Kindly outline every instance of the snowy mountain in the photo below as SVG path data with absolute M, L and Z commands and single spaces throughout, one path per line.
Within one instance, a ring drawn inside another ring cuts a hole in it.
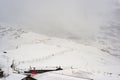
M 54 0 L 50 1 L 48 0 L 44 1 L 40 0 L 33 1 L 35 0 L 28 1 L 30 0 L 26 1 L 22 0 L 18 1 L 12 0 L 14 1 L 1 1 L 0 4 L 1 7 L 0 8 L 1 13 L 0 14 L 0 21 L 1 23 L 18 25 L 22 25 L 23 28 L 26 28 L 38 33 L 42 34 L 46 34 L 46 35 L 59 37 L 64 38 L 72 39 L 75 41 L 92 46 L 98 47 L 102 50 L 108 52 L 113 55 L 118 56 L 119 56 L 120 49 L 118 48 L 120 47 L 118 43 L 119 43 L 119 32 L 120 10 L 120 1 L 118 0 L 98 0 L 100 1 L 92 0 L 57 0 L 59 1 Z M 5 44 L 5 42 L 3 45 L 4 40 L 6 41 L 6 45 L 11 43 L 9 40 L 8 42 L 7 39 L 3 39 L 2 41 L 0 41 L 3 47 Z M 18 42 L 17 40 L 16 45 L 11 44 L 11 47 L 15 47 L 18 45 L 19 41 Z M 99 30 L 100 28 L 100 35 L 96 35 Z M 5 50 L 7 50 L 2 47 L 0 48 L 4 51 Z M 107 26 L 111 26 L 112 28 L 113 29 L 109 29 L 107 28 L 111 28 Z M 103 29 L 104 27 L 105 29 L 105 30 Z M 117 29 L 116 30 L 116 31 L 113 30 Z M 113 36 L 111 35 L 112 33 L 113 35 Z
M 52 39 L 51 37 L 51 40 L 47 41 L 43 43 L 43 42 L 36 44 L 24 45 L 15 50 L 11 50 L 7 52 L 10 54 L 8 54 L 11 59 L 12 57 L 15 61 L 16 67 L 19 69 L 29 69 L 30 65 L 32 67 L 40 68 L 44 68 L 45 66 L 52 67 L 58 66 L 62 66 L 64 70 L 60 72 L 57 72 L 57 74 L 62 74 L 76 77 L 88 79 L 93 79 L 97 80 L 99 76 L 100 80 L 101 80 L 107 77 L 111 76 L 113 77 L 108 80 L 112 80 L 114 76 L 114 80 L 118 80 L 120 79 L 116 77 L 118 76 L 120 71 L 119 70 L 119 66 L 120 66 L 119 62 L 120 60 L 115 57 L 110 55 L 106 53 L 101 51 L 98 49 L 94 47 L 88 46 L 86 46 L 69 41 L 67 41 L 63 39 Z M 55 45 L 55 43 L 57 43 L 60 45 Z M 62 43 L 62 44 L 60 43 L 61 41 Z M 72 68 L 74 69 L 71 69 Z
M 3 51 L 9 49 L 15 48 L 17 45 L 16 46 L 17 42 L 17 41 L 21 34 L 25 33 L 24 32 L 21 28 L 14 28 L 10 26 L 4 25 L 0 25 L 0 42 L 1 46 L 0 44 L 0 50 Z
M 26 31 L 21 28 L 17 27 L 16 28 L 11 26 L 5 25 L 1 25 L 0 28 L 0 42 L 1 46 L 0 44 L 0 50 L 3 51 L 10 50 L 11 49 L 15 49 L 19 46 L 23 44 L 30 44 L 39 42 L 43 40 L 43 39 L 47 39 L 47 37 L 42 35 L 41 35 L 31 32 Z
M 106 52 L 100 50 L 99 48 L 85 45 L 74 42 L 71 40 L 67 39 L 63 39 L 54 37 L 49 37 L 44 35 L 36 34 L 38 33 L 28 32 L 17 28 L 15 29 L 11 27 L 2 26 L 0 27 L 1 32 L 0 36 L 1 44 L 5 44 L 4 45 L 0 45 L 1 49 L 0 56 L 0 66 L 5 72 L 10 74 L 11 75 L 7 77 L 6 80 L 14 80 L 15 77 L 17 79 L 15 80 L 19 80 L 23 78 L 24 76 L 13 73 L 10 67 L 11 64 L 14 59 L 15 67 L 22 72 L 25 70 L 28 70 L 31 65 L 31 67 L 42 68 L 40 69 L 47 67 L 53 68 L 57 66 L 61 66 L 63 69 L 62 71 L 43 73 L 45 74 L 39 74 L 35 76 L 34 77 L 39 80 L 41 80 L 41 78 L 47 80 L 81 80 L 108 80 L 119 80 L 120 78 L 120 72 L 119 68 L 120 66 L 120 62 L 119 64 L 120 59 L 117 58 L 111 55 Z
M 37 69 L 43 69 L 50 68 L 54 69 L 59 66 L 60 66 L 64 69 L 60 71 L 49 72 L 32 76 L 38 80 L 120 80 L 120 69 L 119 71 L 120 63 L 120 36 L 119 38 L 120 30 L 120 0 L 18 0 L 0 0 L 0 23 L 6 23 L 4 24 L 0 24 L 0 68 L 5 72 L 5 78 L 0 78 L 0 80 L 20 80 L 25 76 L 23 72 L 30 69 L 34 67 Z M 10 67 L 14 62 L 15 70 Z M 18 70 L 21 74 L 16 74 Z M 31 30 L 32 31 L 27 31 L 23 29 Z M 23 25 L 21 26 L 13 26 L 15 25 Z M 47 35 L 41 35 L 45 33 Z
M 112 25 L 105 28 L 103 27 L 101 28 L 100 35 L 99 35 L 97 40 L 101 46 L 101 50 L 106 52 L 110 54 L 120 58 L 120 54 L 119 53 L 120 51 L 119 46 L 120 48 L 119 42 L 120 44 L 120 40 L 119 33 L 120 35 L 120 30 L 118 26 L 119 25 L 113 25 L 115 24 Z

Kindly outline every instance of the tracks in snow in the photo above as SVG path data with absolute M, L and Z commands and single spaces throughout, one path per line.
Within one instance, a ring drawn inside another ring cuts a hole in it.
M 51 58 L 57 56 L 64 54 L 68 52 L 75 51 L 73 50 L 75 49 L 71 48 L 60 52 L 54 53 L 44 57 L 30 60 L 24 61 L 20 61 L 14 64 L 17 66 L 28 63 L 31 63 L 43 61 Z

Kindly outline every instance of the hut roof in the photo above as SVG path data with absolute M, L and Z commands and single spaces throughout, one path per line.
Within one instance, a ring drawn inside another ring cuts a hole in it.
M 38 79 L 32 78 L 29 74 L 28 76 L 22 79 L 23 80 L 36 80 Z

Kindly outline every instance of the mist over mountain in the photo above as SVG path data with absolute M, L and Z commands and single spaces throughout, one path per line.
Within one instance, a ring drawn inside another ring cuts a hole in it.
M 120 80 L 120 68 L 119 70 L 120 64 L 120 35 L 119 37 L 120 31 L 120 0 L 0 0 L 0 80 L 22 80 L 26 75 L 30 75 L 34 78 L 38 80 L 84 80 Z M 35 74 L 32 73 L 35 69 Z M 42 73 L 47 71 L 47 73 L 42 74 Z
M 115 53 L 115 52 L 112 51 L 116 51 L 118 52 L 115 54 L 118 54 L 120 50 L 119 48 L 120 46 L 118 43 L 120 42 L 119 33 L 120 32 L 119 29 L 120 25 L 119 21 L 120 19 L 119 15 L 120 11 L 120 1 L 118 0 L 22 0 L 18 1 L 14 0 L 1 0 L 0 3 L 0 23 L 16 26 L 14 27 L 19 26 L 17 27 L 22 28 L 36 32 L 40 34 L 43 34 L 56 37 L 66 38 L 71 39 L 80 43 L 94 46 L 99 47 L 108 51 L 108 52 L 112 50 L 110 53 Z

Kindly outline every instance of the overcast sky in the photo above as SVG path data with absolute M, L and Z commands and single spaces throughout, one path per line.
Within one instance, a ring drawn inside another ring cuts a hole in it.
M 30 29 L 33 31 L 44 34 L 55 36 L 68 36 L 66 37 L 72 36 L 76 37 L 87 36 L 93 36 L 98 31 L 99 27 L 108 22 L 113 18 L 113 13 L 116 7 L 117 1 L 118 0 L 0 0 L 0 23 L 10 24 L 21 25 L 25 28 Z

